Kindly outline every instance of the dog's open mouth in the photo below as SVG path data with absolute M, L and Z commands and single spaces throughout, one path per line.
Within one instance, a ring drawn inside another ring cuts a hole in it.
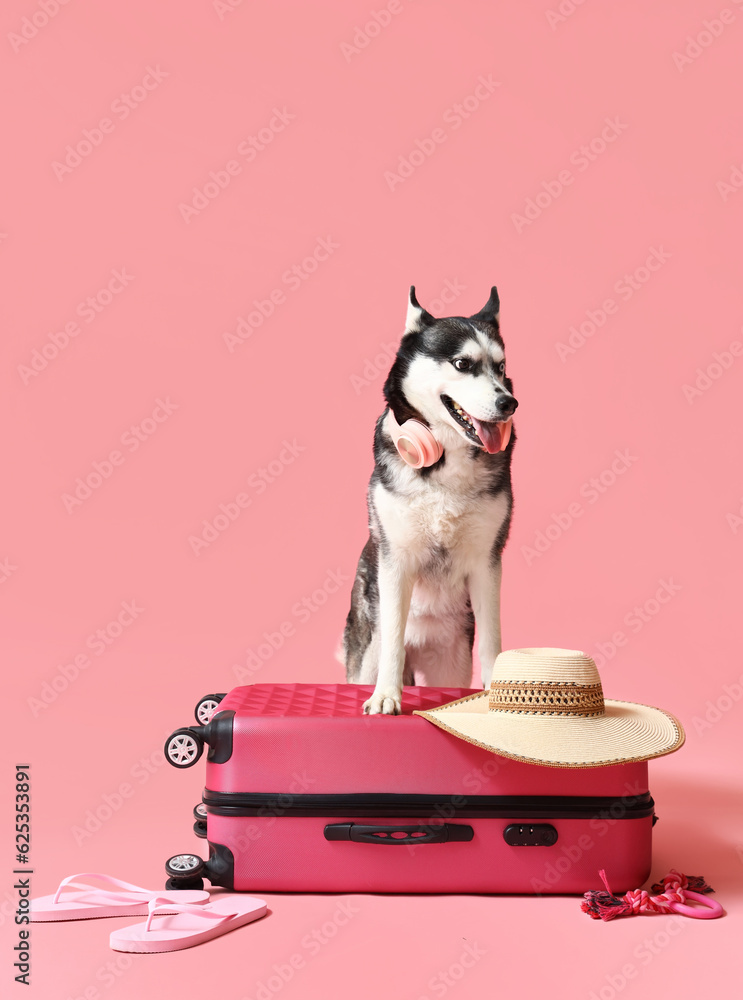
M 505 449 L 510 437 L 511 425 L 511 419 L 502 422 L 488 421 L 480 421 L 469 414 L 456 402 L 447 395 L 441 395 L 441 400 L 458 424 L 462 427 L 473 444 L 483 448 L 490 454 L 494 454 Z

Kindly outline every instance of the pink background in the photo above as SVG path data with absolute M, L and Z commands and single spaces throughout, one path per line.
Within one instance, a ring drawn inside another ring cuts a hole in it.
M 731 626 L 740 615 L 742 377 L 739 243 L 743 208 L 739 90 L 743 5 L 704 2 L 624 3 L 555 3 L 395 2 L 373 23 L 368 2 L 167 2 L 45 3 L 8 0 L 2 11 L 2 90 L 12 97 L 4 123 L 2 410 L 4 424 L 2 586 L 6 794 L 16 761 L 32 763 L 34 891 L 49 892 L 64 874 L 95 869 L 159 888 L 167 855 L 204 846 L 192 836 L 190 814 L 204 780 L 201 767 L 178 773 L 162 763 L 161 744 L 203 694 L 242 682 L 342 681 L 334 653 L 366 528 L 364 499 L 388 346 L 400 337 L 409 283 L 431 311 L 472 314 L 498 284 L 509 367 L 518 399 L 514 523 L 504 562 L 504 645 L 568 645 L 597 656 L 607 695 L 664 706 L 686 723 L 688 744 L 677 755 L 651 763 L 651 788 L 657 801 L 654 878 L 673 868 L 707 876 L 730 915 L 715 922 L 646 918 L 597 925 L 580 912 L 576 898 L 352 897 L 358 912 L 315 956 L 301 941 L 337 913 L 336 897 L 270 897 L 270 917 L 202 949 L 159 958 L 118 956 L 108 950 L 109 922 L 34 928 L 32 995 L 44 998 L 181 995 L 251 998 L 298 952 L 305 966 L 263 990 L 286 997 L 444 996 L 438 977 L 474 942 L 486 953 L 444 992 L 477 997 L 493 990 L 571 997 L 665 994 L 686 998 L 725 987 L 738 945 L 743 855 L 740 803 L 741 662 Z M 3 977 L 12 977 L 11 802 L 6 806 Z M 197 555 L 189 541 L 240 494 L 251 503 Z M 252 317 L 253 334 L 230 350 L 223 336 L 274 292 L 273 315 Z M 109 475 L 69 512 L 63 500 L 96 464 Z M 183 210 L 213 173 L 230 182 L 186 221 Z M 557 350 L 583 322 L 590 335 L 562 360 Z M 582 154 L 610 120 L 613 140 Z M 106 291 L 114 270 L 131 276 L 115 295 Z M 621 474 L 608 473 L 618 449 L 631 457 Z M 274 123 L 262 150 L 242 144 Z M 125 601 L 142 610 L 113 627 Z M 92 833 L 83 827 L 95 811 L 107 818 Z M 605 473 L 601 494 L 584 484 Z M 100 628 L 108 644 L 87 644 Z

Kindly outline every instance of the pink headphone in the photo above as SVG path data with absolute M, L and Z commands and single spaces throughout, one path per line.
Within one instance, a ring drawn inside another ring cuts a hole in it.
M 402 426 L 398 424 L 391 409 L 388 411 L 387 426 L 390 434 L 400 456 L 407 464 L 414 468 L 429 467 L 439 461 L 443 454 L 443 448 L 428 427 L 420 421 L 413 419 L 408 419 Z
M 387 419 L 387 428 L 402 459 L 413 468 L 431 467 L 443 456 L 443 447 L 427 426 L 420 421 L 413 419 L 406 420 L 402 426 L 398 424 L 390 408 Z M 512 421 L 508 420 L 501 425 L 501 439 L 499 451 L 503 451 L 510 440 Z

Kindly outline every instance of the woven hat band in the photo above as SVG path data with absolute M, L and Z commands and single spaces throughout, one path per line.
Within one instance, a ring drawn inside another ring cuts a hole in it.
M 600 716 L 604 714 L 605 707 L 601 683 L 582 685 L 574 683 L 548 682 L 522 682 L 493 680 L 491 684 L 488 705 L 490 711 L 523 714 L 550 715 L 582 717 Z

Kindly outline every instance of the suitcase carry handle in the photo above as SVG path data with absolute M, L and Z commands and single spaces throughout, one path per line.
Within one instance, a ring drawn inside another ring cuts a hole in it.
M 385 826 L 350 823 L 327 824 L 324 829 L 325 840 L 388 845 L 419 845 L 439 843 L 472 841 L 474 835 L 473 828 L 466 824 L 444 824 L 428 826 L 421 825 Z

